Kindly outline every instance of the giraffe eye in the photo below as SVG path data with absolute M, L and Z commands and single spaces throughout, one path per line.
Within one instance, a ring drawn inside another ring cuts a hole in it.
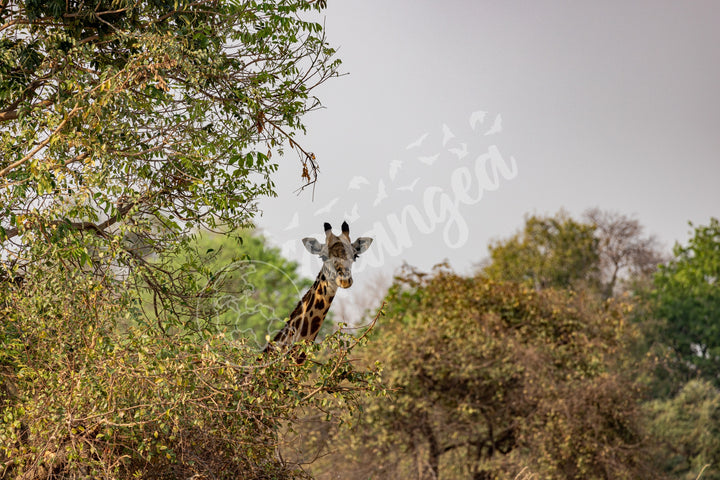
M 359 254 L 355 253 L 353 259 L 355 262 L 359 256 Z

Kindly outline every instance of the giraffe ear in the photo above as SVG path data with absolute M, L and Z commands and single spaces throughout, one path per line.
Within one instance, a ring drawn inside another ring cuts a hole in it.
M 321 244 L 319 241 L 314 238 L 309 237 L 302 240 L 302 241 L 307 251 L 314 255 L 318 255 L 322 257 L 324 256 L 327 257 L 327 248 L 325 244 Z
M 369 237 L 358 237 L 352 244 L 355 250 L 356 255 L 360 255 L 367 250 L 373 241 L 373 239 Z

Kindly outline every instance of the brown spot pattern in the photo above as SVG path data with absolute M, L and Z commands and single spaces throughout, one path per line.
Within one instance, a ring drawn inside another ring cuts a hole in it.
M 319 316 L 315 316 L 312 320 L 312 327 L 311 331 L 315 334 L 319 331 L 322 321 L 322 318 Z
M 300 316 L 301 314 L 302 316 L 302 312 L 303 306 L 302 308 L 302 303 L 298 303 L 297 305 L 290 315 L 291 320 L 292 319 Z
M 292 343 L 299 340 L 306 339 L 313 340 L 318 334 L 324 319 L 335 295 L 329 295 L 327 276 L 321 271 L 312 286 L 303 296 L 301 301 L 297 304 L 284 328 L 276 335 L 273 341 L 278 342 Z M 331 247 L 332 251 L 340 256 L 342 245 L 338 244 Z

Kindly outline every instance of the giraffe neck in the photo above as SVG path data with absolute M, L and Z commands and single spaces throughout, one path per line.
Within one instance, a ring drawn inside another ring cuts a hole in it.
M 314 341 L 323 323 L 338 287 L 329 280 L 322 269 L 312 286 L 303 296 L 291 314 L 286 325 L 275 337 L 273 341 L 278 344 L 288 346 L 304 340 Z

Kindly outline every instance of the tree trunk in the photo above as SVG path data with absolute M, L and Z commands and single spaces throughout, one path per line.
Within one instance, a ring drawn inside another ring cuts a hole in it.
M 423 430 L 424 435 L 428 442 L 427 465 L 429 469 L 429 478 L 436 480 L 439 478 L 439 461 L 441 453 L 440 447 L 432 427 L 428 423 L 424 423 Z

